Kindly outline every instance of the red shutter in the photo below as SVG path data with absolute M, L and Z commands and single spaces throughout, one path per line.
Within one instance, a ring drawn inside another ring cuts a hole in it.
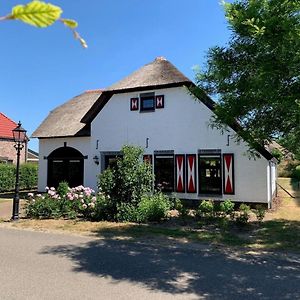
M 176 171 L 176 176 L 175 174 L 176 182 L 176 192 L 180 193 L 184 193 L 185 191 L 185 175 L 184 177 L 185 171 L 185 155 L 175 155 Z
M 186 154 L 187 169 L 186 167 L 187 181 L 187 192 L 190 193 L 196 193 L 196 155 L 194 154 L 188 154 L 187 156 Z
M 232 154 L 223 154 L 223 185 L 224 194 L 234 194 L 234 155 Z
M 155 97 L 156 101 L 156 108 L 164 108 L 164 95 L 158 95 Z
M 139 98 L 131 98 L 130 101 L 130 109 L 131 111 L 135 111 L 139 109 Z

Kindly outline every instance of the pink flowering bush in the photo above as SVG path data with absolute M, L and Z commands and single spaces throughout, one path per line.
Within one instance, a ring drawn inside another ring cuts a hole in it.
M 69 188 L 66 182 L 62 182 L 57 189 L 46 187 L 46 194 L 35 194 L 29 192 L 26 209 L 26 215 L 30 218 L 72 218 L 83 217 L 87 219 L 99 219 L 99 205 L 107 201 L 104 194 L 100 192 L 97 195 L 94 190 L 88 187 L 80 186 Z

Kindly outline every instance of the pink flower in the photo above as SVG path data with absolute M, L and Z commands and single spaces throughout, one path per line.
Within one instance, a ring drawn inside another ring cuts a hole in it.
M 55 191 L 54 191 L 50 189 L 49 191 L 48 189 L 48 193 L 51 197 L 55 195 Z
M 67 197 L 71 202 L 74 198 L 72 195 L 73 194 L 68 194 Z

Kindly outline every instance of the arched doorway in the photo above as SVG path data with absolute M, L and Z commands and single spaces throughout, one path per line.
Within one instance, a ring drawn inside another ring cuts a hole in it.
M 67 181 L 70 187 L 74 187 L 76 186 L 83 185 L 84 169 L 84 158 L 82 154 L 77 150 L 71 147 L 62 147 L 53 151 L 48 157 L 48 168 L 47 185 L 50 187 L 54 187 L 56 188 L 61 181 Z

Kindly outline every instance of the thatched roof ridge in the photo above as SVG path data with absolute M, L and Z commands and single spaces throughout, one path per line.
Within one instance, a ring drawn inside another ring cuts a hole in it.
M 34 132 L 31 137 L 40 138 L 64 137 L 71 136 L 90 136 L 90 126 L 80 122 L 81 119 L 91 107 L 97 100 L 100 96 L 102 92 L 101 90 L 90 90 L 92 91 L 87 91 L 75 97 L 51 111 L 44 121 L 42 123 Z
M 187 83 L 192 81 L 184 75 L 171 63 L 163 57 L 158 57 L 153 61 L 145 65 L 132 73 L 128 76 L 124 78 L 107 88 L 106 91 L 115 91 L 130 90 L 139 88 L 160 86 L 165 85 L 181 83 Z

